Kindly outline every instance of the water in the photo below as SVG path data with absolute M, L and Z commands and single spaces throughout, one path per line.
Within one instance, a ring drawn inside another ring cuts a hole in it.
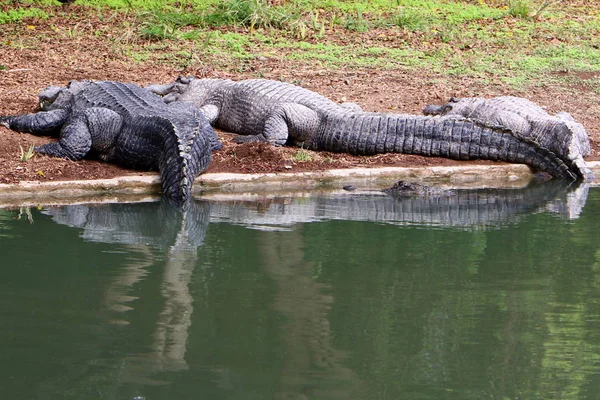
M 581 187 L 575 190 L 552 183 L 520 190 L 460 191 L 454 197 L 397 200 L 374 194 L 336 195 L 254 201 L 197 202 L 183 215 L 158 203 L 77 205 L 0 211 L 0 344 L 0 386 L 2 399 L 569 399 L 598 398 L 600 387 L 600 188 Z

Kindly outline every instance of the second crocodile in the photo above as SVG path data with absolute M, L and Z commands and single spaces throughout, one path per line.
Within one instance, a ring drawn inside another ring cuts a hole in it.
M 166 102 L 190 102 L 201 109 L 214 127 L 245 136 L 237 137 L 236 142 L 264 141 L 279 145 L 293 145 L 315 150 L 349 153 L 359 155 L 370 155 L 390 152 L 442 157 L 460 160 L 484 159 L 526 164 L 537 170 L 546 172 L 555 177 L 570 179 L 577 177 L 558 156 L 532 141 L 516 137 L 507 129 L 500 127 L 491 127 L 466 118 L 454 116 L 423 116 L 364 112 L 354 107 L 338 104 L 315 92 L 287 83 L 263 79 L 254 79 L 237 81 L 218 79 L 199 79 L 180 77 L 173 84 L 148 86 L 153 92 L 163 95 Z

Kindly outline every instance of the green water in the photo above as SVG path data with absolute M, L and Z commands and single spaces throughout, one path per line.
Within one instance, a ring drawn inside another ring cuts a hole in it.
M 450 200 L 436 199 L 398 201 L 377 195 L 323 196 L 220 203 L 199 201 L 184 216 L 158 203 L 87 205 L 0 210 L 0 399 L 560 399 L 596 399 L 600 390 L 600 188 L 571 193 L 554 187 L 521 191 L 464 192 Z

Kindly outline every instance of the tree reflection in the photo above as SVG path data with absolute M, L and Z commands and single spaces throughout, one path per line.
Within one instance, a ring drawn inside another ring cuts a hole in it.
M 268 276 L 276 283 L 277 291 L 273 300 L 273 308 L 283 315 L 284 321 L 281 326 L 283 361 L 280 379 L 281 388 L 276 394 L 277 399 L 315 398 L 338 399 L 361 398 L 362 383 L 344 363 L 344 352 L 333 347 L 333 337 L 328 317 L 334 299 L 331 294 L 330 286 L 319 282 L 313 277 L 314 264 L 305 261 L 305 252 L 304 233 L 299 229 L 291 232 L 261 232 L 260 248 L 261 264 Z

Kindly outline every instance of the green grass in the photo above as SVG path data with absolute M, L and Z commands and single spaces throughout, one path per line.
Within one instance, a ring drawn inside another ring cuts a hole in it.
M 531 1 L 527 0 L 512 0 L 508 2 L 509 4 L 508 12 L 510 16 L 525 18 L 529 18 L 534 12 Z
M 49 15 L 43 10 L 39 8 L 34 7 L 30 8 L 26 8 L 16 7 L 18 8 L 10 9 L 7 11 L 0 11 L 0 25 L 12 23 L 19 22 L 25 19 L 39 18 L 40 19 L 48 19 Z
M 35 156 L 34 145 L 29 145 L 31 146 L 27 149 L 29 150 L 24 150 L 22 146 L 19 145 L 20 149 L 20 161 L 25 162 L 29 161 L 31 159 Z
M 292 161 L 299 162 L 307 162 L 312 161 L 312 155 L 308 151 L 303 148 L 299 148 L 296 152 L 292 157 Z
M 72 14 L 73 25 L 56 28 L 63 37 L 76 39 L 89 33 L 111 42 L 110 46 L 136 63 L 169 63 L 180 68 L 201 64 L 237 71 L 247 68 L 251 61 L 264 56 L 327 69 L 401 69 L 445 75 L 462 76 L 488 81 L 499 80 L 519 85 L 534 81 L 555 79 L 556 71 L 599 71 L 600 65 L 599 50 L 596 43 L 600 43 L 600 13 L 593 8 L 570 7 L 568 1 L 558 4 L 541 0 L 422 0 L 288 0 L 275 6 L 263 0 L 77 0 L 76 4 L 89 10 L 87 15 Z M 23 36 L 23 25 L 53 18 L 65 12 L 56 0 L 0 0 L 0 25 L 14 25 L 0 41 L 1 50 L 36 47 L 35 31 Z M 91 33 L 79 28 L 78 19 L 85 20 L 93 16 L 104 24 Z

